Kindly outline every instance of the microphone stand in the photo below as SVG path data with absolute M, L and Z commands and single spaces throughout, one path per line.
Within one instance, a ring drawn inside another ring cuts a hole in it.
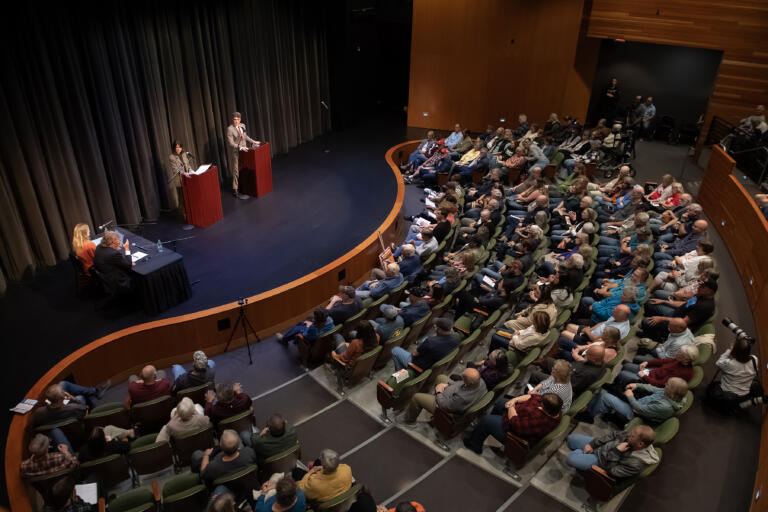
M 173 246 L 173 251 L 176 252 L 177 242 L 182 241 L 193 239 L 196 237 L 194 236 L 190 236 L 188 237 L 179 238 L 165 241 L 162 241 L 161 239 L 160 243 L 164 245 L 168 244 L 172 244 Z

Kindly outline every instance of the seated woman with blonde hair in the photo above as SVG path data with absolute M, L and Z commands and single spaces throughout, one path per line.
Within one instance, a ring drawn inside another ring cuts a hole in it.
M 83 223 L 78 223 L 74 228 L 72 243 L 72 247 L 75 254 L 82 264 L 85 275 L 90 275 L 90 269 L 93 265 L 96 246 L 90 239 L 90 230 L 88 225 Z

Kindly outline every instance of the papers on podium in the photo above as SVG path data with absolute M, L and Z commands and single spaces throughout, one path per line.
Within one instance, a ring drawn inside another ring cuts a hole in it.
M 132 262 L 135 263 L 139 260 L 147 256 L 147 254 L 143 252 L 140 251 L 136 251 L 131 253 Z
M 211 164 L 205 164 L 200 166 L 197 170 L 191 172 L 190 174 L 200 175 L 201 174 L 207 171 L 211 166 Z

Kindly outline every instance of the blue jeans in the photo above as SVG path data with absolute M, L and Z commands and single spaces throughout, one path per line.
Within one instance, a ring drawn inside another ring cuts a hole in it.
M 600 236 L 599 246 L 600 245 L 605 245 L 620 246 L 620 244 L 619 240 L 608 236 Z
M 172 372 L 174 380 L 188 372 L 182 366 L 178 364 L 174 364 L 172 367 Z M 214 369 L 215 365 L 214 361 L 208 358 L 208 368 Z
M 634 414 L 630 404 L 616 396 L 605 391 L 600 391 L 590 402 L 587 409 L 588 413 L 593 417 L 607 413 L 616 413 L 627 419 L 628 421 L 634 418 Z
M 642 380 L 637 373 L 640 371 L 639 365 L 632 363 L 625 363 L 623 366 L 621 371 L 617 377 L 616 381 L 619 385 L 624 386 L 630 383 L 637 383 L 642 382 Z
M 408 163 L 415 168 L 421 165 L 426 162 L 427 158 L 417 150 L 412 153 L 409 157 Z
M 479 419 L 475 428 L 472 432 L 468 440 L 468 447 L 476 453 L 481 454 L 484 441 L 490 435 L 502 443 L 505 443 L 506 437 L 502 427 L 502 415 L 488 414 Z
M 590 469 L 592 465 L 598 465 L 598 457 L 594 453 L 584 454 L 583 449 L 592 442 L 594 438 L 579 434 L 570 434 L 566 440 L 566 444 L 571 451 L 568 455 L 566 459 L 567 464 L 578 470 L 586 471 Z
M 394 363 L 395 371 L 407 368 L 409 363 L 411 363 L 412 359 L 412 354 L 408 351 L 400 347 L 394 347 L 392 350 L 392 358 Z
M 488 276 L 494 279 L 498 280 L 502 278 L 502 275 L 498 272 L 504 264 L 500 261 L 496 261 L 491 263 L 488 268 L 484 268 L 479 271 L 475 278 L 478 284 L 482 284 L 483 276 Z
M 54 428 L 47 432 L 48 437 L 50 438 L 53 445 L 57 446 L 61 444 L 66 445 L 69 450 L 70 454 L 76 455 L 76 453 L 73 449 L 71 444 L 62 430 L 58 428 Z
M 90 408 L 94 407 L 93 399 L 98 393 L 98 389 L 94 387 L 86 387 L 67 381 L 60 381 L 60 385 L 63 391 L 75 397 L 77 401 L 88 406 Z
M 561 350 L 560 351 L 559 358 L 572 362 L 574 361 L 572 354 L 572 350 L 578 346 L 579 346 L 576 342 L 563 336 L 562 336 L 557 340 Z

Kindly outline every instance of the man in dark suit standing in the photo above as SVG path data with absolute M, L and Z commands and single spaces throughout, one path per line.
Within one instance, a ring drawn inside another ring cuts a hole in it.
M 132 265 L 132 260 L 130 254 L 130 245 L 128 239 L 125 239 L 121 249 L 119 235 L 113 231 L 106 231 L 103 236 L 101 242 L 95 251 L 94 258 L 94 267 L 102 278 L 107 289 L 113 293 L 117 294 L 130 292 L 132 287 L 131 280 L 129 273 Z
M 239 151 L 248 151 L 247 144 L 249 142 L 257 146 L 261 143 L 249 137 L 246 133 L 246 129 L 245 125 L 241 123 L 241 114 L 238 112 L 233 112 L 233 123 L 227 129 L 227 141 L 230 148 L 230 164 L 232 172 L 232 179 L 233 195 L 239 199 L 247 199 L 249 196 L 238 193 L 239 177 Z

